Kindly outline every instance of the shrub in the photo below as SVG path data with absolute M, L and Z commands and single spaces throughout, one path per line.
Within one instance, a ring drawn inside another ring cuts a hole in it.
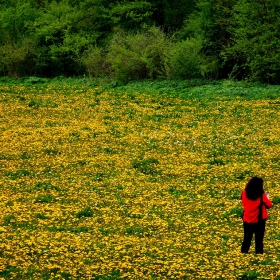
M 122 32 L 118 32 L 111 41 L 109 47 L 108 60 L 112 66 L 115 79 L 126 83 L 130 80 L 138 80 L 148 78 L 154 79 L 165 75 L 164 66 L 164 56 L 169 42 L 167 37 L 161 29 L 154 27 L 148 30 L 134 34 Z
M 171 47 L 167 55 L 167 58 L 165 62 L 165 66 L 167 78 L 171 79 L 176 78 L 189 79 L 202 77 L 202 57 L 200 53 L 202 46 L 201 40 L 197 39 L 187 39 L 180 42 L 174 42 Z
M 115 34 L 109 43 L 107 52 L 100 48 L 91 46 L 84 53 L 81 59 L 82 64 L 86 67 L 89 77 L 109 77 L 125 84 L 132 80 L 155 79 L 159 78 L 178 79 L 189 79 L 207 77 L 213 77 L 217 71 L 217 63 L 212 59 L 205 59 L 201 53 L 202 45 L 202 40 L 198 38 L 196 39 L 188 39 L 177 42 L 167 35 L 158 27 L 152 27 L 141 32 L 135 33 L 120 31 Z
M 95 78 L 103 77 L 108 76 L 110 75 L 111 69 L 110 65 L 106 60 L 106 56 L 105 52 L 101 48 L 90 46 L 83 54 L 81 60 L 82 65 L 84 65 L 90 78 L 94 77 Z
M 33 74 L 36 70 L 34 66 L 36 58 L 35 48 L 35 44 L 31 38 L 26 38 L 17 44 L 11 42 L 4 45 L 0 47 L 0 71 L 3 72 L 7 71 L 8 75 L 15 78 L 19 78 L 19 77 Z
M 206 61 L 201 55 L 202 41 L 199 39 L 189 39 L 179 42 L 172 41 L 171 37 L 167 35 L 159 28 L 152 27 L 141 32 L 135 33 L 120 31 L 115 34 L 109 43 L 107 53 L 100 48 L 91 46 L 83 55 L 81 59 L 82 64 L 85 66 L 90 77 L 110 77 L 125 84 L 132 80 L 137 80 L 163 78 L 167 78 L 171 79 L 175 78 L 184 79 L 200 78 L 203 76 L 209 76 L 209 72 L 213 71 L 215 64 Z

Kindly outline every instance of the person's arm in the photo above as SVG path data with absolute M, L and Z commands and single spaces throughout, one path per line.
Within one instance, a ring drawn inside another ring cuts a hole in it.
M 272 203 L 269 199 L 265 193 L 263 195 L 263 203 L 265 204 L 266 208 L 271 208 L 272 207 Z

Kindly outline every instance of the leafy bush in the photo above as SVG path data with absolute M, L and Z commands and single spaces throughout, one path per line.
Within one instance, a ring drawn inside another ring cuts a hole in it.
M 157 78 L 165 75 L 164 66 L 164 56 L 168 47 L 169 41 L 163 31 L 159 28 L 153 27 L 146 31 L 135 34 L 119 32 L 114 36 L 110 43 L 109 47 L 108 60 L 112 66 L 112 68 L 115 79 L 126 83 L 130 80 L 136 80 L 148 78 Z
M 175 42 L 159 28 L 153 27 L 137 34 L 127 33 L 122 31 L 117 33 L 110 42 L 108 50 L 108 54 L 107 65 L 111 65 L 114 78 L 126 84 L 131 80 L 166 78 L 172 79 L 175 78 L 184 79 L 201 78 L 203 73 L 209 73 L 213 65 L 207 64 L 200 53 L 202 46 L 201 40 L 197 39 L 188 39 L 181 42 Z M 101 51 L 96 48 L 94 56 L 94 61 L 90 64 L 95 66 L 96 70 L 102 73 Z
M 31 38 L 26 38 L 17 44 L 12 43 L 8 43 L 0 47 L 0 71 L 6 73 L 12 77 L 17 78 L 21 76 L 33 74 L 35 71 L 35 66 L 34 68 L 36 57 L 35 48 L 35 44 Z
M 90 78 L 94 77 L 95 78 L 108 76 L 109 75 L 111 71 L 109 70 L 111 69 L 110 65 L 106 60 L 106 56 L 104 52 L 101 48 L 90 46 L 83 54 L 81 59 L 81 63 L 85 66 L 88 74 Z
M 202 46 L 202 42 L 197 39 L 187 39 L 180 42 L 174 42 L 170 47 L 165 64 L 167 77 L 170 79 L 175 78 L 181 78 L 185 79 L 200 78 L 201 76 L 201 69 L 202 57 L 200 53 Z

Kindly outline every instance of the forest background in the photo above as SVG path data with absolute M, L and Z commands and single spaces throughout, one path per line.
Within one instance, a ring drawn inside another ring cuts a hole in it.
M 106 0 L 59 0 L 55 1 L 43 0 L 1 0 L 0 5 L 0 76 L 23 77 L 29 76 L 44 77 L 53 77 L 62 76 L 69 77 L 87 75 L 96 79 L 126 83 L 132 80 L 155 79 L 189 79 L 204 78 L 212 80 L 228 78 L 245 79 L 278 85 L 280 81 L 280 50 L 279 46 L 280 36 L 280 2 L 276 0 L 166 0 L 136 1 L 122 0 L 118 1 Z

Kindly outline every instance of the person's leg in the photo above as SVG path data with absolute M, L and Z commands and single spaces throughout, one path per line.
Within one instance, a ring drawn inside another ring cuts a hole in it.
M 263 254 L 263 242 L 265 231 L 265 221 L 261 221 L 263 222 L 257 224 L 255 234 L 255 250 L 257 254 Z
M 253 234 L 254 230 L 253 225 L 245 222 L 243 223 L 244 229 L 244 237 L 241 249 L 242 254 L 243 253 L 248 253 L 250 247 Z

